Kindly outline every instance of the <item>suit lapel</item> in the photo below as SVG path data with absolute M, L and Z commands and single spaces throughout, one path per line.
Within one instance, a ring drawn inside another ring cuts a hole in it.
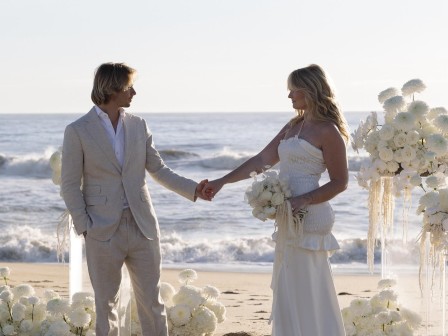
M 108 159 L 112 162 L 119 172 L 122 170 L 113 150 L 106 132 L 94 107 L 92 110 L 88 114 L 88 120 L 86 128 L 89 134 L 93 140 L 104 153 Z
M 125 157 L 123 165 L 123 170 L 129 162 L 132 151 L 131 145 L 136 142 L 134 141 L 136 135 L 135 132 L 132 132 L 131 121 L 132 123 L 131 117 L 126 113 L 124 113 L 123 124 L 123 126 L 125 137 L 124 151 Z

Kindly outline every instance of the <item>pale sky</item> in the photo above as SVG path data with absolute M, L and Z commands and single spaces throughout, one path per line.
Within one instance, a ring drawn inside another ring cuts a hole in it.
M 391 86 L 399 88 L 409 79 L 420 78 L 429 87 L 418 99 L 424 100 L 431 106 L 448 106 L 448 40 L 446 36 L 448 17 L 448 1 L 444 0 L 216 0 L 0 0 L 0 60 L 3 65 L 0 82 L 1 113 L 83 113 L 91 109 L 90 93 L 94 70 L 100 64 L 107 61 L 124 62 L 137 69 L 138 77 L 134 86 L 137 92 L 130 110 L 136 112 L 241 112 L 292 111 L 286 88 L 286 78 L 291 71 L 315 63 L 321 65 L 332 77 L 343 111 L 361 111 L 382 110 L 376 98 L 379 92 Z

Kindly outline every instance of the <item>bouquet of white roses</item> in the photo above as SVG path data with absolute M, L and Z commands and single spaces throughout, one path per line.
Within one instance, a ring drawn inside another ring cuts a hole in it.
M 378 336 L 383 335 L 414 335 L 414 332 L 420 327 L 421 321 L 421 317 L 416 313 L 400 305 L 398 301 L 398 295 L 392 288 L 396 285 L 396 281 L 391 279 L 384 279 L 379 281 L 378 286 L 380 292 L 372 297 L 370 300 L 361 298 L 353 300 L 348 307 L 341 310 L 347 336 L 374 335 Z
M 252 185 L 248 187 L 245 193 L 245 201 L 253 208 L 252 212 L 253 216 L 263 221 L 270 219 L 275 219 L 277 207 L 283 203 L 288 198 L 292 196 L 286 184 L 279 179 L 278 171 L 274 170 L 268 170 L 259 175 L 258 177 L 256 172 L 252 172 L 251 176 L 253 179 Z

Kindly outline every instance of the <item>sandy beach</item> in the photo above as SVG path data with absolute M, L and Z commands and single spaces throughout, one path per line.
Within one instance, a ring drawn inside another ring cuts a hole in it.
M 271 311 L 272 293 L 270 287 L 271 273 L 264 273 L 197 271 L 198 277 L 192 284 L 199 287 L 210 285 L 218 288 L 221 292 L 219 301 L 226 306 L 226 320 L 217 326 L 214 336 L 269 336 L 271 329 L 268 322 Z M 423 320 L 421 327 L 414 335 L 419 336 L 442 336 L 441 326 L 442 314 L 440 302 L 441 298 L 437 283 L 432 288 L 433 292 L 430 302 L 421 297 L 418 275 L 416 274 L 398 276 L 398 285 L 395 289 L 403 306 L 419 313 Z M 37 263 L 9 263 L 1 262 L 0 267 L 9 267 L 11 272 L 9 277 L 8 284 L 14 286 L 26 283 L 34 287 L 39 297 L 45 289 L 53 289 L 65 298 L 69 296 L 69 265 L 52 263 L 47 264 Z M 334 278 L 336 291 L 341 309 L 349 306 L 351 301 L 356 298 L 370 298 L 379 292 L 377 286 L 381 276 L 377 274 L 371 275 L 367 273 L 357 274 L 345 274 L 335 273 Z M 162 281 L 170 283 L 177 290 L 180 286 L 178 275 L 181 269 L 162 269 Z M 425 323 L 425 313 L 429 308 L 430 318 Z
M 271 274 L 264 273 L 220 272 L 198 271 L 198 278 L 193 284 L 200 287 L 207 285 L 215 286 L 222 292 L 219 300 L 227 307 L 226 320 L 218 326 L 215 335 L 220 336 L 227 334 L 237 333 L 258 336 L 270 335 L 270 328 L 268 321 L 271 310 L 272 294 L 270 287 Z M 0 263 L 0 267 L 9 267 L 11 271 L 9 283 L 13 286 L 24 283 L 32 285 L 39 296 L 46 289 L 53 289 L 63 296 L 68 297 L 68 264 L 9 263 Z M 380 278 L 378 275 L 335 275 L 335 285 L 341 308 L 348 306 L 351 300 L 361 297 L 369 298 L 377 292 L 377 284 Z M 179 287 L 178 276 L 179 270 L 175 269 L 163 269 L 162 274 L 162 281 L 171 283 L 177 290 Z

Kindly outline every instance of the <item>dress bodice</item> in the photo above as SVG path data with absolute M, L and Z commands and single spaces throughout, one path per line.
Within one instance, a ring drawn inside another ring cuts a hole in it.
M 279 177 L 285 184 L 289 186 L 292 196 L 299 196 L 319 188 L 319 182 L 321 175 L 326 169 L 322 151 L 298 135 L 281 141 L 278 148 L 278 152 L 280 160 L 280 168 Z M 331 233 L 334 221 L 334 214 L 333 210 L 328 202 L 316 204 L 310 205 L 307 208 L 308 213 L 305 215 L 303 227 L 303 236 L 298 244 L 301 247 L 313 250 L 335 250 L 339 248 L 337 241 Z

